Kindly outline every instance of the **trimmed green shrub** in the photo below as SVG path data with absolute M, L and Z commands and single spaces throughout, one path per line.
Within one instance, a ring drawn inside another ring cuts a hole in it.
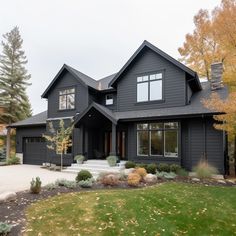
M 179 172 L 177 171 L 181 169 L 181 166 L 177 164 L 171 164 L 170 167 L 170 171 L 175 173 Z
M 118 156 L 108 156 L 106 159 L 109 165 L 109 166 L 114 167 L 112 166 L 116 166 L 118 158 L 116 157 Z
M 210 165 L 207 161 L 203 160 L 201 160 L 196 167 L 193 168 L 194 172 L 196 172 L 196 176 L 199 178 L 208 178 L 213 177 L 211 176 L 218 173 L 218 172 L 216 168 Z
M 8 158 L 6 162 L 8 166 L 9 165 L 13 165 L 20 164 L 20 159 L 18 157 L 14 156 L 13 156 L 9 158 Z
M 39 177 L 36 177 L 36 179 L 32 178 L 32 180 L 30 184 L 30 189 L 31 193 L 37 194 L 40 193 L 41 189 L 41 185 L 42 183 Z
M 72 189 L 77 187 L 77 185 L 75 181 L 73 181 L 65 179 L 59 179 L 55 181 L 55 185 L 60 186 L 64 186 L 64 187 Z
M 93 178 L 89 178 L 91 179 L 82 180 L 78 182 L 78 185 L 83 188 L 91 188 L 94 182 L 94 179 Z
M 2 222 L 0 222 L 0 235 L 3 236 L 8 235 L 10 232 L 12 228 L 12 225 Z
M 125 168 L 127 169 L 131 168 L 135 168 L 136 166 L 136 164 L 135 163 L 131 161 L 127 161 L 125 164 Z
M 168 164 L 164 163 L 160 163 L 157 167 L 157 170 L 160 172 L 170 172 L 170 166 Z
M 154 174 L 156 174 L 157 169 L 157 165 L 155 164 L 148 164 L 146 167 L 146 169 L 147 173 Z
M 141 163 L 137 164 L 136 163 L 136 167 L 145 168 L 146 170 L 147 164 Z
M 80 181 L 84 180 L 84 181 L 93 177 L 91 173 L 87 170 L 82 170 L 77 174 L 76 178 L 76 182 L 80 182 Z
M 83 163 L 85 159 L 86 158 L 82 155 L 76 155 L 74 158 L 75 161 L 79 164 L 83 164 Z

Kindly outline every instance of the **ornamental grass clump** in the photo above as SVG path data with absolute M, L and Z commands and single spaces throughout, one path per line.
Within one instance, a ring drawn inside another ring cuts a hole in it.
M 196 167 L 193 168 L 194 173 L 195 172 L 197 177 L 200 178 L 211 178 L 212 176 L 213 175 L 218 173 L 217 169 L 211 165 L 205 160 L 201 160 Z
M 147 175 L 147 172 L 145 168 L 144 168 L 139 167 L 135 169 L 134 172 L 135 173 L 139 174 L 142 179 Z
M 141 180 L 141 176 L 139 174 L 135 173 L 131 173 L 128 175 L 127 182 L 129 186 L 137 187 L 139 184 Z

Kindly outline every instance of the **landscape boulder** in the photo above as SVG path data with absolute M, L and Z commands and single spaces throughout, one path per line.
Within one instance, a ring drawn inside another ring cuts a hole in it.
M 144 181 L 147 183 L 155 183 L 157 180 L 157 176 L 153 174 L 148 174 L 144 177 Z
M 16 199 L 16 193 L 14 192 L 3 192 L 5 193 L 1 193 L 0 196 L 0 203 L 8 202 L 9 201 L 15 201 Z

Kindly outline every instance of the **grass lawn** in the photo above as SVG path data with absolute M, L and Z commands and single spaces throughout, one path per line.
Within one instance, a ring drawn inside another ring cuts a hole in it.
M 83 192 L 59 195 L 36 203 L 30 206 L 27 210 L 27 235 L 55 235 L 59 236 L 76 235 L 104 235 L 108 236 L 117 235 L 146 235 L 150 236 L 155 235 L 202 235 L 236 235 L 236 187 L 215 187 L 177 183 L 166 183 L 159 185 L 141 189 L 113 190 L 100 190 L 88 192 Z

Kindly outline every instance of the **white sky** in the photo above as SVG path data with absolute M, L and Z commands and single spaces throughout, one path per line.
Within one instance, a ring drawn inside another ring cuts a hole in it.
M 193 28 L 193 17 L 198 11 L 201 8 L 212 10 L 216 5 L 220 4 L 220 0 L 103 0 L 19 0 L 9 0 L 5 1 L 1 0 L 0 9 L 0 36 L 9 31 L 15 26 L 19 26 L 22 37 L 24 41 L 23 45 L 28 61 L 27 67 L 32 76 L 31 82 L 32 84 L 28 89 L 28 93 L 32 106 L 34 114 L 43 111 L 47 109 L 47 104 L 45 100 L 41 99 L 41 95 L 51 81 L 64 63 L 65 63 L 90 76 L 95 79 L 98 79 L 118 71 L 145 39 L 149 41 L 167 53 L 177 59 L 179 58 L 178 47 L 182 46 L 186 33 L 192 32 Z

